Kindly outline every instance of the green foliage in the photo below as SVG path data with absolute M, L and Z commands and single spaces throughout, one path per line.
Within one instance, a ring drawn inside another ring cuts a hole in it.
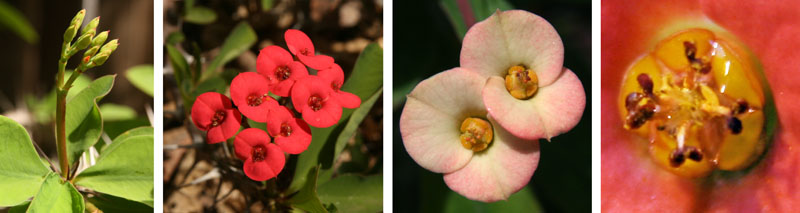
M 36 193 L 39 187 L 50 170 L 41 162 L 28 134 L 22 126 L 16 122 L 4 116 L 0 116 L 0 137 L 3 141 L 0 145 L 0 177 L 0 187 L 3 191 L 0 195 L 0 206 L 9 206 L 21 204 Z
M 132 201 L 122 198 L 110 195 L 104 194 L 99 194 L 98 196 L 90 197 L 86 199 L 89 202 L 94 205 L 100 210 L 104 212 L 125 213 L 155 212 L 154 211 L 153 207 L 151 207 L 142 203 Z
M 273 0 L 261 0 L 261 5 L 262 11 L 268 11 L 272 8 L 274 3 Z
M 512 5 L 507 0 L 469 0 L 470 7 L 472 11 L 475 22 L 479 22 L 487 18 L 498 10 L 504 11 L 514 9 Z M 462 41 L 468 29 L 465 22 L 465 18 L 459 9 L 458 0 L 441 0 L 440 5 L 441 3 L 442 8 L 449 18 L 453 26 L 454 30 L 459 38 Z
M 186 0 L 184 6 L 185 12 L 184 17 L 185 21 L 192 23 L 199 24 L 208 24 L 212 23 L 216 20 L 217 16 L 215 12 L 207 7 L 201 6 L 196 6 L 194 0 Z
M 10 5 L 4 1 L 0 1 L 0 26 L 9 29 L 30 44 L 34 44 L 38 43 L 39 36 L 30 23 L 26 19 L 21 12 Z
M 219 55 L 214 58 L 205 70 L 201 79 L 205 79 L 211 75 L 217 69 L 240 55 L 245 51 L 246 51 L 257 42 L 257 35 L 250 25 L 246 22 L 241 22 L 234 28 L 229 36 L 225 40 L 220 50 Z
M 112 144 L 105 148 L 98 159 L 98 163 L 79 174 L 75 181 L 76 184 L 96 191 L 116 196 L 143 203 L 153 207 L 153 137 L 152 133 L 142 129 L 135 129 L 121 135 L 119 140 L 115 140 Z
M 339 134 L 344 127 L 342 124 L 348 122 L 351 115 L 355 110 L 353 109 L 344 109 L 340 121 L 336 124 L 327 128 L 317 128 L 311 127 L 313 137 L 308 149 L 298 156 L 297 164 L 293 180 L 289 188 L 290 192 L 298 191 L 305 183 L 309 173 L 313 167 L 322 164 L 323 170 L 330 170 L 334 161 L 335 144 Z M 383 55 L 382 48 L 375 43 L 366 46 L 357 60 L 353 71 L 342 87 L 342 91 L 350 92 L 358 96 L 363 100 L 366 100 L 375 94 L 382 86 L 383 63 L 382 62 Z M 323 171 L 323 175 L 319 182 L 323 182 L 330 178 L 332 171 Z M 360 123 L 362 122 L 359 120 L 351 122 Z M 369 108 L 362 105 L 360 108 Z
M 357 108 L 353 113 L 343 129 L 336 139 L 334 155 L 333 160 L 338 159 L 339 155 L 344 149 L 347 144 L 348 140 L 354 135 L 359 126 L 371 109 L 372 107 L 382 94 L 382 89 L 379 89 L 367 100 L 362 103 L 361 107 Z
M 153 97 L 154 93 L 154 70 L 152 65 L 140 65 L 130 68 L 126 72 L 126 77 L 134 86 L 152 97 Z
M 376 175 L 364 177 L 353 175 L 343 175 L 329 181 L 319 186 L 317 192 L 321 201 L 326 204 L 331 203 L 338 210 L 342 212 L 379 212 L 383 210 L 382 206 L 383 198 L 383 190 L 382 186 L 383 182 L 382 175 Z
M 125 120 L 132 119 L 136 118 L 136 114 L 135 110 L 125 105 L 122 105 L 110 103 L 105 103 L 99 106 L 100 113 L 102 114 L 104 122 L 113 121 Z
M 37 99 L 33 96 L 26 97 L 28 106 L 32 109 L 35 118 L 38 122 L 43 124 L 51 122 L 55 115 L 57 97 L 56 90 L 55 88 L 44 97 L 40 99 Z M 90 79 L 84 75 L 79 75 L 73 83 L 71 90 L 74 91 L 80 91 L 87 87 L 91 83 L 91 79 Z M 67 94 L 67 100 L 72 98 L 79 93 L 77 92 L 72 92 Z M 68 78 L 74 73 L 72 72 L 68 72 L 64 74 Z
M 317 195 L 317 178 L 319 171 L 319 167 L 317 166 L 307 173 L 307 180 L 299 192 L 291 197 L 290 202 L 292 206 L 309 212 L 327 212 L 326 208 L 322 204 L 319 199 Z
M 65 126 L 66 126 L 67 146 L 68 151 L 67 156 L 70 164 L 75 162 L 85 150 L 96 143 L 102 134 L 103 122 L 101 114 L 96 102 L 110 92 L 114 83 L 115 75 L 107 75 L 94 81 L 81 91 L 77 95 L 67 102 Z
M 57 173 L 49 173 L 37 194 L 31 202 L 27 212 L 83 212 L 85 207 L 83 197 L 69 181 L 63 181 Z
M 470 200 L 454 192 L 449 191 L 445 200 L 444 212 L 450 213 L 471 212 L 542 212 L 542 209 L 532 191 L 528 186 L 516 193 L 512 195 L 505 201 L 499 201 L 492 203 L 484 203 Z

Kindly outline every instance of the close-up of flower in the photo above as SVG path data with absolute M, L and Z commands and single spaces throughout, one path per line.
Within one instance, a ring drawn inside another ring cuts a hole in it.
M 285 157 L 283 152 L 280 147 L 271 142 L 271 139 L 267 133 L 262 130 L 254 128 L 249 128 L 242 131 L 236 137 L 234 141 L 235 152 L 237 157 L 244 162 L 244 166 L 243 171 L 248 177 L 256 181 L 264 181 L 275 177 L 281 172 L 285 164 Z
M 330 85 L 332 90 L 331 94 L 331 98 L 335 99 L 342 107 L 351 109 L 359 107 L 361 103 L 361 99 L 357 96 L 349 92 L 343 91 L 341 90 L 344 80 L 344 73 L 339 65 L 335 64 L 328 69 L 320 70 L 317 74 L 326 84 Z
M 307 66 L 317 70 L 327 69 L 334 65 L 334 60 L 332 57 L 324 55 L 317 55 L 313 44 L 310 38 L 306 34 L 298 30 L 290 29 L 285 32 L 285 37 L 286 43 L 290 52 L 294 55 L 302 62 Z
M 241 122 L 241 115 L 239 111 L 233 107 L 230 99 L 224 95 L 214 92 L 207 92 L 198 96 L 192 107 L 191 118 L 197 128 L 204 131 L 207 131 L 207 142 L 212 144 L 222 142 L 234 136 L 239 130 Z
M 524 187 L 528 182 L 536 169 L 539 158 L 539 145 L 537 141 L 526 141 L 516 137 L 497 125 L 485 109 L 483 101 L 479 98 L 485 81 L 479 74 L 455 68 L 438 74 L 419 83 L 408 96 L 399 124 L 405 148 L 409 154 L 420 166 L 433 172 L 444 174 L 444 180 L 448 187 L 469 199 L 487 202 L 504 200 Z
M 283 97 L 288 97 L 292 87 L 297 80 L 304 78 L 308 75 L 308 71 L 303 64 L 293 59 L 291 54 L 281 47 L 273 45 L 266 47 L 259 52 L 257 60 L 257 72 L 267 78 L 269 85 L 269 90 L 276 95 Z
M 329 85 L 324 83 L 324 80 L 318 76 L 310 76 L 297 82 L 292 91 L 291 98 L 295 109 L 302 114 L 303 119 L 310 125 L 314 127 L 323 128 L 329 127 L 338 122 L 342 114 L 342 108 L 337 99 L 332 98 L 333 91 Z
M 307 149 L 312 139 L 311 131 L 308 124 L 300 118 L 295 118 L 290 110 L 286 106 L 281 106 L 275 108 L 267 119 L 267 130 L 274 139 L 275 143 L 284 151 L 290 154 L 299 154 Z
M 797 110 L 799 94 L 795 88 L 798 81 L 797 68 L 800 64 L 800 42 L 796 38 L 800 34 L 799 3 L 794 1 L 779 2 L 678 0 L 665 2 L 635 2 L 604 0 L 602 4 L 602 100 L 601 165 L 602 211 L 634 211 L 715 212 L 792 212 L 800 198 L 795 186 L 800 183 L 797 144 L 797 127 L 800 123 Z
M 269 117 L 271 111 L 278 107 L 277 101 L 268 95 L 269 89 L 267 81 L 263 76 L 253 72 L 242 72 L 233 79 L 231 83 L 230 94 L 231 98 L 243 115 L 257 122 L 266 122 Z
M 488 79 L 482 93 L 483 100 L 489 113 L 496 119 L 498 123 L 514 135 L 529 140 L 543 138 L 548 139 L 570 130 L 580 121 L 586 100 L 582 84 L 572 71 L 563 67 L 564 48 L 561 39 L 553 27 L 544 19 L 530 12 L 520 10 L 498 11 L 485 20 L 477 23 L 465 35 L 460 56 L 461 67 L 468 71 L 474 71 Z

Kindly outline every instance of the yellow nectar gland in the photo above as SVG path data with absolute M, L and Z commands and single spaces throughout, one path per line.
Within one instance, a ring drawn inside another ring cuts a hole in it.
M 671 172 L 686 177 L 705 177 L 714 169 L 725 170 L 739 170 L 747 167 L 755 161 L 763 152 L 765 141 L 762 136 L 764 128 L 764 119 L 763 108 L 765 101 L 761 85 L 755 73 L 757 69 L 737 46 L 733 46 L 710 31 L 703 29 L 690 29 L 675 34 L 661 41 L 652 52 L 639 59 L 626 73 L 619 98 L 619 108 L 624 121 L 623 128 L 650 139 L 649 152 L 655 162 Z
M 461 133 L 460 137 L 460 141 L 463 147 L 467 149 L 473 150 L 474 152 L 478 152 L 486 149 L 492 141 L 493 136 L 493 132 L 491 124 L 487 121 L 483 119 L 479 118 L 469 117 L 464 120 L 461 125 L 460 129 Z
M 533 96 L 538 89 L 538 78 L 535 72 L 532 70 L 520 65 L 512 67 L 508 69 L 508 73 L 505 77 L 505 84 L 506 88 L 512 96 L 518 99 L 522 100 L 527 99 Z

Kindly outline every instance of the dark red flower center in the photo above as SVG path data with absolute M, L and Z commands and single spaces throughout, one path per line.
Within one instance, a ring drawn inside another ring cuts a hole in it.
M 217 111 L 212 118 L 211 125 L 211 127 L 215 127 L 220 125 L 224 121 L 226 113 L 223 111 Z
M 287 123 L 282 123 L 280 129 L 280 135 L 284 137 L 287 137 L 291 135 L 292 131 L 292 127 Z
M 317 111 L 321 109 L 323 104 L 323 99 L 316 95 L 314 95 L 308 98 L 308 104 L 313 111 Z
M 331 88 L 335 91 L 338 92 L 340 89 L 341 85 L 337 84 L 336 82 L 332 82 L 331 84 Z
M 258 162 L 263 161 L 266 157 L 266 149 L 264 146 L 260 145 L 257 145 L 253 147 L 252 152 L 252 158 L 254 162 Z
M 253 95 L 249 95 L 246 99 L 247 103 L 248 106 L 255 107 L 260 105 L 261 103 L 262 105 L 263 98 L 266 96 L 262 95 L 252 94 Z
M 306 55 L 306 56 L 310 55 L 310 52 L 308 48 L 304 48 L 300 50 L 300 52 L 302 55 Z
M 291 71 L 289 67 L 287 66 L 280 66 L 276 68 L 275 72 L 275 76 L 281 81 L 288 79 L 291 75 Z

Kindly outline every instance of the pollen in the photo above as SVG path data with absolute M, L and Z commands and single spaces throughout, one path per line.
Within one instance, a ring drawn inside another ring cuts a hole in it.
M 224 111 L 217 111 L 212 118 L 211 123 L 211 127 L 215 127 L 221 125 L 225 118 L 226 114 Z
M 630 67 L 625 76 L 618 102 L 623 121 L 623 128 L 648 139 L 651 158 L 664 168 L 678 175 L 691 178 L 705 177 L 714 170 L 739 170 L 747 167 L 763 153 L 764 116 L 763 109 L 765 102 L 763 90 L 756 73 L 757 69 L 746 53 L 739 47 L 705 29 L 689 29 L 672 35 L 659 42 L 653 51 L 640 58 Z
M 292 127 L 287 123 L 282 123 L 280 127 L 280 135 L 284 137 L 289 137 L 292 133 Z
M 323 99 L 316 95 L 313 95 L 309 97 L 308 102 L 309 107 L 314 111 L 318 111 L 322 108 L 323 104 Z
M 266 149 L 264 146 L 260 145 L 257 145 L 253 147 L 251 157 L 254 162 L 260 162 L 265 160 L 266 156 Z
M 276 78 L 281 81 L 288 79 L 291 75 L 291 69 L 287 66 L 280 66 L 276 68 L 275 73 Z
M 505 77 L 505 84 L 506 88 L 513 97 L 522 100 L 531 98 L 535 94 L 538 89 L 538 78 L 536 74 L 533 70 L 527 68 L 521 65 L 516 65 L 508 69 L 508 73 Z
M 461 131 L 460 140 L 461 143 L 464 148 L 469 149 L 475 152 L 479 152 L 485 150 L 489 145 L 492 141 L 493 136 L 493 132 L 491 124 L 487 121 L 483 119 L 479 118 L 469 117 L 464 120 L 461 125 L 460 130 Z

